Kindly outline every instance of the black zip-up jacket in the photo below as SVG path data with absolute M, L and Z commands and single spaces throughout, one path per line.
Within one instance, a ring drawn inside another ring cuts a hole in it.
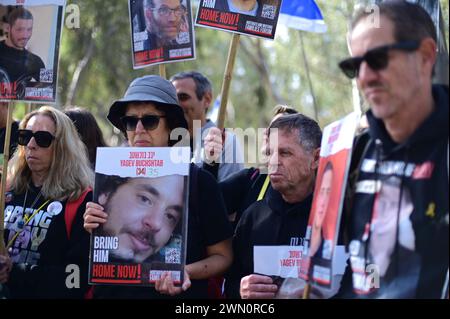
M 433 112 L 405 143 L 396 144 L 389 136 L 382 121 L 376 119 L 369 110 L 368 115 L 370 137 L 362 157 L 354 195 L 352 199 L 348 226 L 350 261 L 351 267 L 348 267 L 341 292 L 341 297 L 396 298 L 440 298 L 448 270 L 449 260 L 449 236 L 448 209 L 449 199 L 448 164 L 449 114 L 448 87 L 434 86 L 433 93 L 435 108 Z M 374 285 L 368 287 L 367 275 L 374 272 L 369 266 L 375 264 L 379 267 L 380 274 L 379 289 Z M 392 224 L 389 232 L 387 224 Z
M 244 213 L 236 229 L 233 241 L 234 262 L 226 277 L 225 286 L 226 296 L 229 298 L 240 298 L 239 287 L 240 289 L 240 280 L 244 277 L 254 273 L 253 254 L 253 246 L 302 245 L 306 232 L 312 200 L 312 194 L 307 197 L 304 201 L 294 204 L 289 204 L 285 202 L 279 192 L 269 187 L 265 198 L 252 204 Z

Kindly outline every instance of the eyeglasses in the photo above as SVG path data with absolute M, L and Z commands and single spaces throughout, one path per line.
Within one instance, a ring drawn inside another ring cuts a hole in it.
M 160 118 L 165 118 L 165 116 L 155 115 L 146 115 L 142 117 L 132 116 L 124 116 L 120 118 L 121 121 L 124 127 L 127 131 L 135 131 L 138 123 L 140 120 L 146 131 L 147 130 L 153 130 L 157 128 L 159 124 Z
M 157 11 L 159 15 L 166 17 L 169 16 L 173 12 L 176 17 L 180 17 L 182 16 L 186 13 L 186 9 L 182 6 L 176 7 L 178 8 L 173 9 L 167 6 L 162 6 L 158 9 L 154 8 L 151 10 L 156 11 Z
M 416 41 L 409 41 L 405 42 L 401 42 L 390 45 L 383 46 L 372 49 L 367 52 L 361 57 L 357 57 L 349 58 L 340 62 L 339 66 L 342 71 L 348 78 L 352 79 L 358 76 L 360 67 L 363 61 L 366 61 L 369 66 L 372 70 L 377 71 L 385 69 L 388 65 L 389 61 L 389 56 L 388 54 L 390 50 L 396 50 L 407 51 L 411 52 L 416 50 L 420 47 L 420 42 Z
M 24 146 L 28 145 L 32 137 L 34 137 L 37 145 L 44 148 L 48 148 L 50 146 L 52 142 L 55 138 L 52 134 L 46 131 L 38 131 L 34 132 L 30 130 L 24 130 L 26 129 L 22 130 L 18 130 L 18 144 Z

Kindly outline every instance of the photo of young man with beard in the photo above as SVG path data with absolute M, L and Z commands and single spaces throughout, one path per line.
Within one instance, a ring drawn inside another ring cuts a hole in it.
M 94 236 L 105 236 L 117 244 L 109 251 L 109 262 L 140 263 L 156 261 L 165 262 L 165 247 L 169 245 L 173 248 L 181 249 L 182 231 L 182 223 L 185 193 L 185 177 L 180 175 L 171 175 L 154 178 L 143 177 L 127 178 L 97 174 L 96 179 L 99 190 L 97 200 L 99 204 L 103 206 L 108 216 L 108 220 L 95 232 Z

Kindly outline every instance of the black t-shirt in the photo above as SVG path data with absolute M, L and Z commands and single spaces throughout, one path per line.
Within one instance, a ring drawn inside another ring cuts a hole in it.
M 0 43 L 0 68 L 4 70 L 8 74 L 9 80 L 12 83 L 17 81 L 21 81 L 25 79 L 28 81 L 32 78 L 39 83 L 40 77 L 40 70 L 46 68 L 41 58 L 25 49 L 23 50 L 19 50 L 10 47 L 6 45 L 5 40 Z
M 190 264 L 206 258 L 206 248 L 232 237 L 232 228 L 225 211 L 225 205 L 217 184 L 213 177 L 207 172 L 202 169 L 198 168 L 195 164 L 191 164 L 190 174 L 189 197 L 188 231 L 187 248 L 187 257 L 186 264 Z M 153 288 L 149 287 L 109 286 L 96 286 L 94 290 L 94 298 L 119 299 L 154 299 L 171 298 L 158 292 Z M 195 299 L 208 297 L 207 290 L 208 280 L 191 280 L 191 287 L 185 292 L 172 298 L 183 298 Z
M 83 215 L 85 211 L 85 206 L 88 201 L 92 201 L 92 192 L 88 193 L 86 197 L 79 207 L 72 225 L 70 240 L 67 233 L 65 219 L 65 213 L 66 201 L 49 200 L 39 195 L 41 189 L 30 186 L 25 204 L 25 194 L 7 193 L 5 204 L 5 243 L 13 242 L 9 253 L 14 265 L 8 284 L 13 298 L 82 298 L 87 288 L 87 275 L 89 252 L 89 234 L 83 229 Z M 79 267 L 80 281 L 80 289 L 67 289 L 66 284 L 67 275 L 66 270 L 67 265 L 75 265 Z M 25 214 L 31 218 L 28 224 L 23 223 Z M 20 232 L 19 236 L 13 241 L 14 234 Z M 40 208 L 34 216 L 33 212 Z M 23 206 L 27 207 L 24 214 Z

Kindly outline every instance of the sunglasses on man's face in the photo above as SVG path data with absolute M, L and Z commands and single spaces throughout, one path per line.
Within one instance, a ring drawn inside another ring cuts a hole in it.
M 359 57 L 349 58 L 340 62 L 339 66 L 342 71 L 348 78 L 353 79 L 358 77 L 359 73 L 360 67 L 363 61 L 366 61 L 368 65 L 371 69 L 375 71 L 379 71 L 384 69 L 388 66 L 389 62 L 389 50 L 398 50 L 411 52 L 416 50 L 420 47 L 420 43 L 416 41 L 409 41 L 407 42 L 401 42 L 390 45 L 383 46 L 375 48 L 366 52 L 363 56 Z
M 40 147 L 47 148 L 51 145 L 52 141 L 56 138 L 52 134 L 46 131 L 38 131 L 34 132 L 30 130 L 22 129 L 24 130 L 18 130 L 18 144 L 24 146 L 28 145 L 32 137 L 33 138 L 34 137 L 36 144 Z
M 121 121 L 124 127 L 127 131 L 135 131 L 138 123 L 140 120 L 146 131 L 147 130 L 153 130 L 157 128 L 159 124 L 160 118 L 164 118 L 166 116 L 154 115 L 146 115 L 142 117 L 132 116 L 125 116 L 121 117 Z

